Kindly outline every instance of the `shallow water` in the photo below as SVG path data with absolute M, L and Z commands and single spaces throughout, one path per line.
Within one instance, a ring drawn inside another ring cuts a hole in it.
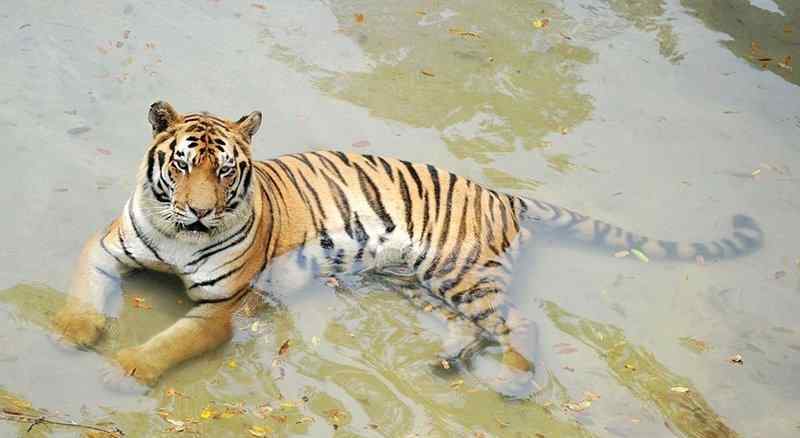
M 90 424 L 111 420 L 130 436 L 172 435 L 158 409 L 205 436 L 247 436 L 247 429 L 279 436 L 796 436 L 800 431 L 800 263 L 798 172 L 800 164 L 800 68 L 786 69 L 785 56 L 800 59 L 800 4 L 789 0 L 502 1 L 379 2 L 214 1 L 183 3 L 14 2 L 0 12 L 0 53 L 6 61 L 0 84 L 0 125 L 5 129 L 1 229 L 5 230 L 0 267 L 0 407 L 44 410 Z M 255 142 L 255 156 L 331 148 L 388 155 L 437 164 L 496 188 L 541 198 L 643 233 L 670 239 L 701 239 L 728 234 L 733 213 L 755 216 L 766 233 L 766 244 L 756 255 L 707 265 L 643 262 L 541 236 L 517 267 L 515 302 L 540 324 L 542 361 L 551 382 L 533 401 L 511 402 L 496 395 L 485 382 L 497 352 L 482 355 L 472 372 L 442 377 L 428 366 L 441 347 L 443 332 L 436 320 L 385 287 L 365 281 L 339 292 L 321 282 L 251 319 L 242 320 L 234 342 L 171 372 L 147 395 L 125 395 L 107 389 L 101 382 L 109 351 L 142 342 L 189 309 L 177 282 L 166 276 L 138 275 L 126 282 L 120 317 L 95 353 L 65 350 L 51 341 L 46 318 L 58 307 L 81 242 L 120 212 L 150 136 L 145 111 L 154 100 L 168 99 L 180 111 L 206 110 L 233 118 L 259 108 L 266 117 Z M 75 430 L 37 425 L 30 436 L 75 436 Z M 28 426 L 0 421 L 0 436 L 21 435 Z M 579 413 L 568 407 L 586 398 L 586 390 L 601 397 Z M 134 308 L 132 296 L 143 296 L 153 309 Z M 291 339 L 288 356 L 277 358 L 280 345 Z M 274 410 L 263 418 L 255 415 L 265 403 Z M 741 353 L 742 366 L 727 360 Z

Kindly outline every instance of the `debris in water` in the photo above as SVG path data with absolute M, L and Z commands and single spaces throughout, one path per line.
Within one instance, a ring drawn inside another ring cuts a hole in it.
M 532 21 L 532 24 L 534 28 L 541 29 L 547 27 L 551 21 L 547 18 L 543 18 L 541 19 L 536 19 Z

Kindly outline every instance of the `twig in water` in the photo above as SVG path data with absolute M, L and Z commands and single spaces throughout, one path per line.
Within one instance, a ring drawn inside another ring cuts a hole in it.
M 22 423 L 31 423 L 27 430 L 29 433 L 37 424 L 49 424 L 68 427 L 77 427 L 104 433 L 116 438 L 124 436 L 124 432 L 115 425 L 111 430 L 95 426 L 83 424 L 75 422 L 65 422 L 46 418 L 45 416 L 35 416 L 22 413 L 3 408 L 0 414 L 0 420 L 12 421 Z

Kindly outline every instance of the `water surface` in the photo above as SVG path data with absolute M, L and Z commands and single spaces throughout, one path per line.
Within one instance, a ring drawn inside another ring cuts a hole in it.
M 798 188 L 800 159 L 800 73 L 786 57 L 800 59 L 800 6 L 791 0 L 658 0 L 355 2 L 213 0 L 200 2 L 15 2 L 0 12 L 0 53 L 6 62 L 0 83 L 0 124 L 5 130 L 1 227 L 4 231 L 0 267 L 0 405 L 94 424 L 110 420 L 131 436 L 170 436 L 168 418 L 187 422 L 188 428 L 205 436 L 247 436 L 248 430 L 273 436 L 595 436 L 786 437 L 800 434 L 800 324 L 800 248 Z M 69 274 L 83 241 L 117 215 L 129 193 L 150 134 L 145 111 L 157 99 L 169 100 L 179 111 L 207 110 L 233 119 L 259 108 L 266 117 L 255 142 L 255 157 L 329 148 L 381 154 L 437 164 L 495 188 L 538 197 L 653 236 L 670 239 L 701 239 L 728 234 L 733 213 L 755 216 L 766 233 L 766 246 L 749 258 L 705 264 L 644 263 L 541 236 L 526 253 L 517 270 L 513 299 L 541 327 L 542 363 L 551 383 L 531 401 L 505 401 L 486 384 L 497 351 L 482 355 L 472 372 L 443 378 L 429 366 L 441 346 L 443 330 L 432 316 L 411 306 L 391 288 L 356 280 L 340 291 L 320 281 L 274 308 L 241 321 L 233 343 L 169 372 L 147 395 L 125 395 L 106 389 L 101 378 L 111 351 L 142 342 L 189 309 L 178 283 L 168 276 L 138 275 L 127 281 L 120 315 L 95 353 L 66 350 L 51 342 L 47 319 L 62 301 Z M 38 425 L 30 436 L 76 436 L 75 430 Z M 0 421 L 0 436 L 21 435 L 28 426 Z M 133 307 L 133 296 L 143 297 L 152 309 Z M 288 357 L 277 358 L 280 345 L 291 340 Z M 727 360 L 737 353 L 744 359 L 741 367 Z

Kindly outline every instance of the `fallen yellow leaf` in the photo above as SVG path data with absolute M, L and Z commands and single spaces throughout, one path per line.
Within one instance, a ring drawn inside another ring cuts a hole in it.
M 540 19 L 536 19 L 532 21 L 532 24 L 534 28 L 540 29 L 544 28 L 548 26 L 550 21 L 548 18 L 544 18 Z
M 270 434 L 271 430 L 268 429 L 263 427 L 258 426 L 254 426 L 247 430 L 252 436 L 261 438 L 266 437 Z
M 689 391 L 689 388 L 680 386 L 676 386 L 670 388 L 671 391 L 679 393 L 685 393 Z
M 638 258 L 641 261 L 645 263 L 649 263 L 649 258 L 641 251 L 637 249 L 634 248 L 630 250 L 632 254 Z

